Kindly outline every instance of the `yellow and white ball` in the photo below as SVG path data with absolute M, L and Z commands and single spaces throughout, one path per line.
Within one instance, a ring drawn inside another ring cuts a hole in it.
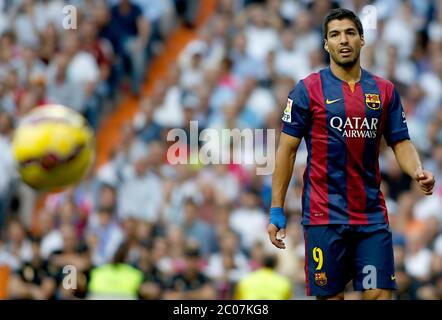
M 14 133 L 12 141 L 13 152 L 20 175 L 23 181 L 36 190 L 44 191 L 59 190 L 63 188 L 80 182 L 90 170 L 95 158 L 95 141 L 93 132 L 82 115 L 73 110 L 61 105 L 45 105 L 34 109 L 25 116 L 20 122 Z

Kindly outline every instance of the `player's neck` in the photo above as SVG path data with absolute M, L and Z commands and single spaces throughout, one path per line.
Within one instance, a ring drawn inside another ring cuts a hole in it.
M 354 84 L 360 80 L 361 74 L 361 70 L 359 61 L 352 66 L 348 68 L 343 67 L 338 65 L 332 60 L 330 64 L 330 67 L 333 74 L 339 79 L 350 84 Z

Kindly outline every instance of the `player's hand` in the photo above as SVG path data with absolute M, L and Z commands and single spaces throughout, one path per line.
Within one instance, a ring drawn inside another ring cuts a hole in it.
M 274 246 L 280 249 L 285 249 L 285 244 L 283 240 L 286 235 L 285 226 L 286 228 L 286 220 L 285 215 L 282 208 L 270 208 L 270 222 L 267 229 L 270 240 Z
M 415 180 L 418 182 L 421 189 L 425 195 L 430 195 L 433 193 L 433 189 L 435 184 L 435 179 L 433 175 L 430 171 L 420 169 L 416 171 L 415 176 Z

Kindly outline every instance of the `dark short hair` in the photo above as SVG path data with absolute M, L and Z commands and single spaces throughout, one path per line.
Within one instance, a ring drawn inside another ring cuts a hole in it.
M 276 267 L 278 260 L 276 256 L 277 255 L 271 254 L 266 254 L 263 259 L 263 265 L 264 267 L 273 269 Z
M 361 22 L 357 15 L 352 11 L 347 9 L 342 8 L 338 8 L 336 9 L 332 9 L 324 19 L 323 24 L 323 35 L 324 39 L 327 39 L 328 27 L 328 23 L 334 20 L 341 20 L 348 19 L 352 21 L 356 26 L 357 29 L 360 36 L 363 36 L 363 27 Z
M 127 241 L 122 243 L 121 243 L 114 255 L 112 261 L 113 264 L 121 264 L 126 263 L 126 259 L 129 253 L 129 245 Z
M 201 254 L 199 247 L 195 246 L 190 246 L 190 245 L 185 248 L 184 253 L 185 257 L 190 258 L 200 258 Z
M 97 211 L 97 213 L 101 214 L 104 213 L 109 215 L 112 216 L 114 212 L 112 208 L 105 206 L 100 206 Z

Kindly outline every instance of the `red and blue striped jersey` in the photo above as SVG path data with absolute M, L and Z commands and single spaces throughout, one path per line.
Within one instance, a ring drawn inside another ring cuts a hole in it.
M 282 131 L 289 135 L 305 139 L 308 152 L 307 165 L 304 174 L 304 184 L 302 200 L 303 215 L 302 224 L 307 225 L 342 224 L 362 225 L 388 222 L 387 212 L 384 197 L 380 189 L 381 178 L 378 159 L 382 134 L 389 146 L 409 137 L 407 125 L 399 95 L 391 82 L 362 69 L 360 81 L 356 83 L 353 92 L 347 83 L 337 78 L 328 67 L 301 80 L 289 94 L 287 105 L 284 111 Z

